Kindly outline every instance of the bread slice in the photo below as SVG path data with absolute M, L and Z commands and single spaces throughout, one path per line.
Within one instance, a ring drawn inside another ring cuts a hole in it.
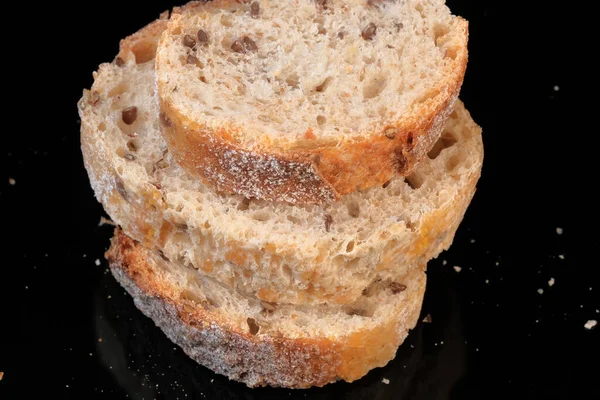
M 442 0 L 293 0 L 262 0 L 250 1 L 216 0 L 209 3 L 200 3 L 173 17 L 160 43 L 156 61 L 159 93 L 164 114 L 164 133 L 174 158 L 190 173 L 199 176 L 219 190 L 233 192 L 252 198 L 299 203 L 321 203 L 339 199 L 343 195 L 383 184 L 397 174 L 408 175 L 438 139 L 457 98 L 466 68 L 468 31 L 466 21 L 452 15 Z
M 269 202 L 218 192 L 187 173 L 174 162 L 161 135 L 155 81 L 154 63 L 148 60 L 148 49 L 155 49 L 157 33 L 166 21 L 159 20 L 123 42 L 116 62 L 101 65 L 91 91 L 86 91 L 79 103 L 82 150 L 92 186 L 98 199 L 112 219 L 131 236 L 150 248 L 160 249 L 165 258 L 193 266 L 202 274 L 210 276 L 244 294 L 257 297 L 266 302 L 298 304 L 333 303 L 343 304 L 355 301 L 367 287 L 379 280 L 395 282 L 406 274 L 409 265 L 422 265 L 448 247 L 471 199 L 481 170 L 483 152 L 480 129 L 459 102 L 445 127 L 441 138 L 409 177 L 396 176 L 383 185 L 350 194 L 331 204 L 293 206 L 280 202 Z M 136 107 L 134 122 L 131 107 Z
M 393 358 L 398 347 L 417 322 L 425 289 L 426 278 L 422 268 L 411 268 L 403 281 L 406 290 L 393 290 L 386 286 L 379 286 L 352 305 L 288 306 L 273 307 L 267 314 L 256 299 L 245 297 L 208 277 L 197 274 L 195 270 L 177 262 L 167 262 L 156 253 L 148 250 L 118 230 L 107 255 L 112 273 L 134 299 L 136 306 L 159 326 L 171 340 L 180 346 L 193 359 L 216 372 L 245 383 L 250 387 L 267 385 L 294 388 L 305 388 L 324 385 L 337 380 L 355 381 L 373 368 L 383 366 Z

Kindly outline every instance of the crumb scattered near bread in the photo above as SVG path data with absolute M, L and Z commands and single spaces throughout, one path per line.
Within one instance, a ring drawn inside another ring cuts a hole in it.
M 566 257 L 562 254 L 558 255 L 558 258 L 562 260 L 566 259 L 564 258 Z
M 1 372 L 0 370 L 0 381 L 3 379 L 4 373 L 5 372 Z
M 554 85 L 553 90 L 557 92 L 558 90 L 559 92 L 560 88 L 558 85 Z
M 562 235 L 563 233 L 563 229 L 561 227 L 557 227 L 556 229 L 556 233 L 559 235 Z
M 432 319 L 431 314 L 427 314 L 423 320 L 421 321 L 424 323 L 431 323 L 432 321 Z
M 461 272 L 462 268 L 459 266 L 454 266 L 453 268 L 457 273 Z
M 101 263 L 100 259 L 96 259 L 95 261 L 95 265 L 98 266 L 102 265 L 101 264 Z
M 14 186 L 16 184 L 16 180 L 13 178 L 9 178 L 8 181 L 11 186 Z
M 595 320 L 589 320 L 584 324 L 585 329 L 590 330 L 594 328 L 597 324 L 597 321 Z
M 544 293 L 544 290 L 540 288 L 537 290 L 538 294 L 540 294 L 540 295 Z
M 555 284 L 555 280 L 554 278 L 550 278 L 550 280 L 548 282 L 548 286 L 551 287 Z
M 106 218 L 102 216 L 101 215 L 100 221 L 98 225 L 100 227 L 106 225 L 116 226 L 116 224 L 112 221 L 111 220 Z
M 382 384 L 383 383 L 387 385 L 390 383 L 389 379 L 385 378 L 383 378 L 382 380 Z

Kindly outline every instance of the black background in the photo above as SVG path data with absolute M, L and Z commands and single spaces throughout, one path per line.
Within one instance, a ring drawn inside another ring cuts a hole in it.
M 156 18 L 160 12 L 176 4 L 170 2 L 110 1 L 85 4 L 72 3 L 15 4 L 4 10 L 3 85 L 3 180 L 0 191 L 4 220 L 0 274 L 0 372 L 0 399 L 70 398 L 77 399 L 230 398 L 483 399 L 496 398 L 563 399 L 600 398 L 600 358 L 598 329 L 585 330 L 585 321 L 600 318 L 599 239 L 596 187 L 598 180 L 597 76 L 595 26 L 585 19 L 593 11 L 563 2 L 447 1 L 452 11 L 470 21 L 470 59 L 461 97 L 475 120 L 483 127 L 486 156 L 478 191 L 451 249 L 429 264 L 429 281 L 422 315 L 432 314 L 432 324 L 419 323 L 391 363 L 353 384 L 339 383 L 312 390 L 251 389 L 218 376 L 191 361 L 135 309 L 132 302 L 107 271 L 103 255 L 113 230 L 97 226 L 103 211 L 94 198 L 81 160 L 76 104 L 83 88 L 89 88 L 97 64 L 114 59 L 120 39 Z M 451 267 L 463 267 L 458 275 Z

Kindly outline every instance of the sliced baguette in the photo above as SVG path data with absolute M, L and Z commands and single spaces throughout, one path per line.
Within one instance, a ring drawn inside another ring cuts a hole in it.
M 337 380 L 355 381 L 373 368 L 383 366 L 393 358 L 398 347 L 417 322 L 425 289 L 426 278 L 422 268 L 411 268 L 403 281 L 407 289 L 396 292 L 385 286 L 380 286 L 354 304 L 346 306 L 278 306 L 266 313 L 257 300 L 243 296 L 179 263 L 165 261 L 155 252 L 151 252 L 118 230 L 107 255 L 112 273 L 133 298 L 137 307 L 157 324 L 171 340 L 180 346 L 191 358 L 214 371 L 252 387 L 266 385 L 293 388 L 305 388 L 324 385 Z
M 299 203 L 321 203 L 339 199 L 341 195 L 383 184 L 397 174 L 408 175 L 438 139 L 457 98 L 466 68 L 468 31 L 466 21 L 452 15 L 442 0 L 326 0 L 268 0 L 252 1 L 216 0 L 205 4 L 200 3 L 173 17 L 161 39 L 156 60 L 158 83 L 166 140 L 175 158 L 186 170 L 222 191 L 234 192 L 252 198 Z
M 448 247 L 472 197 L 480 174 L 483 154 L 481 132 L 460 102 L 452 114 L 441 138 L 416 170 L 407 178 L 396 176 L 384 185 L 347 195 L 333 204 L 294 206 L 283 203 L 247 199 L 242 196 L 220 193 L 188 174 L 174 162 L 160 133 L 153 62 L 135 63 L 148 58 L 147 49 L 156 48 L 156 32 L 165 24 L 162 19 L 122 42 L 119 62 L 101 65 L 91 91 L 86 91 L 79 104 L 82 150 L 92 186 L 97 197 L 113 220 L 135 239 L 151 248 L 160 249 L 165 258 L 193 266 L 202 274 L 210 276 L 242 293 L 257 297 L 266 302 L 305 304 L 328 302 L 343 304 L 355 301 L 367 287 L 378 280 L 395 281 L 406 274 L 408 265 L 422 265 Z M 123 110 L 137 106 L 137 118 L 130 126 L 123 121 Z

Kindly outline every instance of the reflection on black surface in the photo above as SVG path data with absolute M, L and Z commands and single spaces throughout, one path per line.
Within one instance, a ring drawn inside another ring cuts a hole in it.
M 446 290 L 443 303 L 445 309 L 432 324 L 419 323 L 400 348 L 395 358 L 386 367 L 373 370 L 365 377 L 353 383 L 340 382 L 308 390 L 294 390 L 267 388 L 252 389 L 214 373 L 191 360 L 156 327 L 151 320 L 136 309 L 131 298 L 122 290 L 110 275 L 106 275 L 95 293 L 95 328 L 97 337 L 103 340 L 97 344 L 98 357 L 105 369 L 112 374 L 116 382 L 131 399 L 180 398 L 199 396 L 213 399 L 259 399 L 302 398 L 321 399 L 342 398 L 365 399 L 396 399 L 449 398 L 451 394 L 465 372 L 465 350 L 460 311 L 455 293 Z M 106 292 L 115 293 L 107 300 Z M 383 378 L 389 379 L 389 385 L 382 382 Z M 445 339 L 438 343 L 434 342 L 441 337 Z M 423 315 L 428 313 L 424 308 Z

